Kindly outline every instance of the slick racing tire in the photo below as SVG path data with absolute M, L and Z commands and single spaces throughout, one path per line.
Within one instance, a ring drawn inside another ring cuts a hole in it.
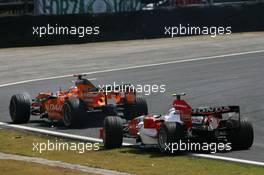
M 165 122 L 161 124 L 160 130 L 158 134 L 158 146 L 161 152 L 166 153 L 172 153 L 171 147 L 172 149 L 172 144 L 174 144 L 176 143 L 179 149 L 179 144 L 178 144 L 184 137 L 184 128 L 182 124 L 177 122 Z M 176 152 L 178 152 L 177 150 Z
M 123 138 L 123 121 L 120 117 L 114 116 L 110 116 L 106 117 L 103 123 L 103 132 L 104 130 L 103 136 L 103 140 L 104 146 L 107 150 L 108 149 L 118 148 L 122 146 Z
M 31 113 L 31 99 L 29 94 L 25 93 L 21 94 L 17 94 L 12 96 L 10 101 L 9 110 L 10 115 L 13 122 L 13 123 L 17 124 L 21 124 L 26 123 L 29 121 Z
M 132 119 L 142 115 L 147 115 L 148 113 L 148 108 L 146 100 L 142 97 L 136 97 L 135 104 L 129 104 L 125 105 L 124 114 L 124 118 L 128 120 L 132 120 Z
M 136 111 L 138 116 L 145 115 L 149 114 L 148 113 L 148 108 L 147 103 L 145 99 L 146 98 L 140 97 L 136 97 Z
M 234 124 L 235 125 L 239 127 L 233 130 L 232 130 L 229 136 L 230 139 L 229 139 L 232 145 L 232 149 L 235 150 L 243 150 L 248 149 L 252 146 L 254 138 L 254 133 L 252 124 L 249 121 L 245 120 L 241 120 L 240 123 L 240 128 L 239 125 L 239 121 L 235 120 L 234 121 L 233 120 Z
M 63 113 L 64 117 L 63 118 L 63 122 L 66 127 L 76 127 L 81 124 L 81 121 L 80 121 L 83 114 L 85 113 L 84 106 L 81 100 L 77 99 L 72 99 L 65 101 L 65 102 L 63 106 Z

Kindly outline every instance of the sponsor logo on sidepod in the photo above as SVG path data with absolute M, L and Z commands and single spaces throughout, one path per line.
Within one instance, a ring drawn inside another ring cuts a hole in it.
M 62 111 L 62 105 L 56 104 L 50 104 L 48 107 L 48 111 Z

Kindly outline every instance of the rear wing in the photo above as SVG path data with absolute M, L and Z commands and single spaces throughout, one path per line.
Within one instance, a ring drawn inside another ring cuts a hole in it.
M 225 114 L 229 115 L 229 113 L 236 113 L 237 117 L 238 116 L 240 122 L 240 107 L 238 106 L 224 106 L 206 107 L 192 108 L 186 101 L 181 99 L 181 97 L 186 95 L 185 93 L 181 93 L 179 94 L 173 94 L 176 98 L 173 102 L 173 107 L 186 115 L 195 116 L 199 116 L 216 115 L 220 115 Z
M 218 106 L 214 107 L 204 107 L 196 108 L 192 109 L 192 115 L 210 115 L 217 114 L 232 113 L 232 112 L 234 113 L 238 113 L 240 116 L 240 107 L 238 106 Z
M 217 116 L 221 118 L 223 122 L 223 120 L 227 120 L 231 118 L 236 117 L 238 118 L 239 123 L 238 127 L 240 127 L 241 116 L 240 113 L 240 107 L 238 106 L 219 106 L 217 107 L 207 107 L 192 109 L 192 116 L 206 116 L 213 115 L 217 117 Z

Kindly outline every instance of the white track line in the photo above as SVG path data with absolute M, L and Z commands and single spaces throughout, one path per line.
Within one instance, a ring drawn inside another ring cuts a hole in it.
M 264 162 L 253 161 L 240 159 L 228 157 L 216 156 L 217 155 L 203 154 L 191 154 L 191 155 L 196 157 L 207 158 L 221 160 L 234 162 L 239 163 L 249 164 L 253 165 L 264 166 Z
M 68 75 L 56 76 L 43 78 L 35 79 L 21 81 L 10 83 L 8 83 L 0 85 L 0 89 L 2 87 L 5 87 L 15 85 L 28 83 L 47 80 L 57 79 L 71 77 L 74 75 L 72 74 Z M 96 78 L 87 78 L 90 80 L 96 80 Z
M 258 50 L 254 51 L 243 52 L 228 54 L 212 56 L 196 58 L 171 61 L 158 63 L 149 64 L 134 66 L 119 68 L 105 70 L 89 72 L 84 74 L 91 75 L 91 74 L 104 73 L 118 71 L 124 70 L 128 70 L 147 67 L 151 67 L 164 65 L 180 63 L 196 61 L 207 60 L 221 58 L 236 56 L 249 54 L 260 53 L 264 52 L 264 50 Z M 18 125 L 14 125 L 1 122 L 0 121 L 0 125 L 8 127 L 20 129 L 46 134 L 63 137 L 68 138 L 81 140 L 93 142 L 102 142 L 102 140 L 100 139 L 95 138 L 76 135 L 52 131 L 41 129 L 24 126 Z M 240 159 L 231 158 L 218 156 L 202 154 L 193 154 L 193 156 L 200 157 L 231 161 L 235 162 L 251 164 L 264 166 L 264 162 L 258 162 Z M 73 74 L 69 75 L 66 75 L 58 76 L 43 78 L 28 80 L 11 83 L 8 83 L 0 85 L 0 88 L 3 87 L 21 84 L 39 81 L 55 79 L 71 77 L 72 75 Z M 123 144 L 126 145 L 130 145 L 132 144 L 126 143 Z
M 84 73 L 85 74 L 89 75 L 94 74 L 111 72 L 118 71 L 136 69 L 138 68 L 151 67 L 164 65 L 182 63 L 196 61 L 207 60 L 221 58 L 236 56 L 250 54 L 256 53 L 260 53 L 264 52 L 264 50 L 258 50 L 254 51 L 242 52 L 227 54 L 212 56 L 196 58 L 184 59 L 172 61 L 164 62 L 149 64 L 134 66 L 120 68 L 116 68 L 112 69 L 95 71 Z M 12 83 L 8 83 L 0 85 L 0 88 L 3 87 L 14 85 L 22 84 L 27 83 L 39 81 L 55 79 L 71 77 L 72 75 L 73 74 L 70 74 L 66 75 L 50 77 L 35 79 L 20 81 Z
M 60 132 L 47 130 L 43 129 L 36 128 L 20 125 L 10 124 L 2 122 L 0 122 L 0 126 L 2 126 L 12 128 L 19 129 L 28 131 L 33 132 L 44 134 L 55 136 L 66 138 L 80 140 L 90 142 L 104 143 L 102 139 L 95 138 L 84 136 L 77 135 L 73 134 L 69 134 Z M 132 145 L 128 143 L 125 143 L 122 145 L 127 146 Z
M 36 128 L 20 125 L 10 124 L 2 122 L 0 122 L 0 126 L 3 126 L 11 128 L 20 129 L 33 132 L 44 134 L 55 136 L 57 136 L 67 138 L 80 140 L 93 142 L 97 142 L 102 143 L 102 140 L 100 139 L 89 137 L 76 135 L 63 133 L 61 132 L 52 131 L 43 129 Z

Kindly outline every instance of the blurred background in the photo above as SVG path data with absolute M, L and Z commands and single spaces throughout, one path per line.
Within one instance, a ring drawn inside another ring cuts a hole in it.
M 158 9 L 172 9 L 181 7 L 186 6 L 215 6 L 225 4 L 237 4 L 246 3 L 263 2 L 263 0 L 0 0 L 0 16 L 13 15 L 24 15 L 22 14 L 38 15 L 43 14 L 47 15 L 54 14 L 52 15 L 70 14 L 93 13 L 111 13 L 129 11 L 151 10 Z

